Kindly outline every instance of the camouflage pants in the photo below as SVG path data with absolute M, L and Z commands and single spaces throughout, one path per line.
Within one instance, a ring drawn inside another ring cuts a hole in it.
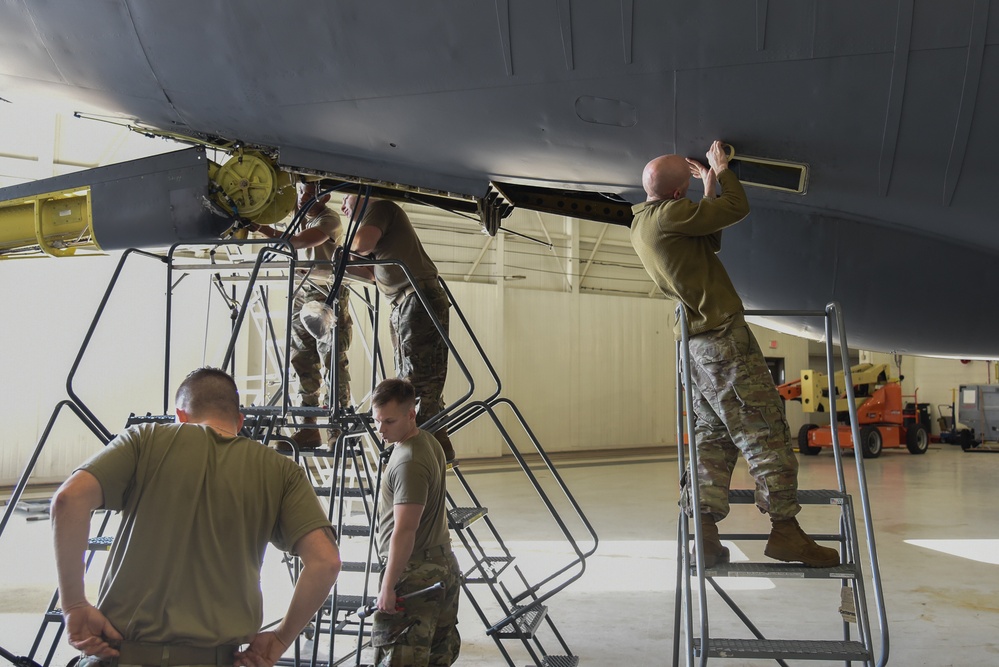
M 701 513 L 710 514 L 719 521 L 729 513 L 728 493 L 732 474 L 740 453 L 745 457 L 756 484 L 755 501 L 760 510 L 778 519 L 794 517 L 801 509 L 797 501 L 797 460 L 791 446 L 784 408 L 758 344 L 746 324 L 723 331 L 712 331 L 690 338 L 692 393 L 698 461 L 698 487 Z M 680 503 L 690 513 L 689 501 Z
M 391 330 L 397 376 L 409 380 L 413 385 L 420 401 L 417 422 L 421 425 L 444 410 L 443 391 L 446 378 L 449 349 L 415 292 L 406 296 L 395 305 L 390 317 Z M 449 299 L 437 281 L 419 286 L 445 331 L 449 332 Z M 434 433 L 446 452 L 451 448 L 451 442 L 444 427 Z
M 461 645 L 457 616 L 462 572 L 452 551 L 408 564 L 396 589 L 399 597 L 443 581 L 445 590 L 406 600 L 402 604 L 405 610 L 395 614 L 374 613 L 372 629 L 372 645 L 375 649 L 375 667 L 442 667 L 452 665 L 457 659 Z
M 328 294 L 311 284 L 306 283 L 295 296 L 293 310 L 290 363 L 298 377 L 300 402 L 304 406 L 319 406 L 325 374 L 330 371 L 332 339 L 317 341 L 301 322 L 299 314 L 305 303 L 326 300 Z M 337 347 L 338 403 L 342 408 L 351 404 L 347 353 L 352 339 L 352 321 L 348 307 L 349 290 L 341 287 L 339 301 L 339 314 L 336 327 L 339 338 Z

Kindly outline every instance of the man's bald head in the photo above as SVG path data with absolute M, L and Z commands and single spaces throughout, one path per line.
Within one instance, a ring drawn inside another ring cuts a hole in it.
M 677 155 L 663 155 L 652 160 L 646 165 L 643 174 L 643 184 L 648 200 L 666 200 L 679 199 L 685 196 L 690 182 L 690 167 L 684 157 Z

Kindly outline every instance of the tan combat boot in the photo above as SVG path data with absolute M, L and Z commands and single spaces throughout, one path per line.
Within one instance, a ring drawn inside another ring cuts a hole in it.
M 765 555 L 776 560 L 787 562 L 800 562 L 810 567 L 833 567 L 840 564 L 840 558 L 838 552 L 834 549 L 820 546 L 809 536 L 803 532 L 795 518 L 777 520 L 772 518 L 772 529 L 764 551 Z
M 717 524 L 712 516 L 707 514 L 701 514 L 701 526 L 703 534 L 704 563 L 706 568 L 710 568 L 716 565 L 729 562 L 730 554 L 729 549 L 721 544 Z
M 315 449 L 323 444 L 321 435 L 319 429 L 313 428 L 301 428 L 294 433 L 290 438 L 296 443 L 300 450 L 310 449 Z M 302 419 L 302 424 L 316 424 L 316 417 L 306 417 Z

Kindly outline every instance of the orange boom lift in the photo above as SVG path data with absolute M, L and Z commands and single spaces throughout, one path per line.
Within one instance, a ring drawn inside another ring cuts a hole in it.
M 930 435 L 920 421 L 917 406 L 910 410 L 903 409 L 900 378 L 890 378 L 888 364 L 860 364 L 851 367 L 860 433 L 860 448 L 865 458 L 877 458 L 885 447 L 906 447 L 913 455 L 926 453 Z M 828 375 L 817 371 L 804 370 L 800 379 L 780 385 L 778 390 L 783 399 L 800 401 L 805 413 L 835 413 L 832 420 L 836 425 L 840 446 L 845 449 L 854 447 L 851 428 L 848 423 L 848 410 L 843 371 L 835 374 L 835 405 L 830 402 Z M 810 423 L 801 427 L 798 434 L 798 451 L 805 455 L 818 455 L 823 447 L 832 447 L 832 425 L 821 426 Z

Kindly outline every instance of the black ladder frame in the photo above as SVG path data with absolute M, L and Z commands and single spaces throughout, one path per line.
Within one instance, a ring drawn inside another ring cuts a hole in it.
M 396 262 L 380 262 L 398 264 L 407 275 L 469 385 L 468 391 L 421 427 L 435 429 L 444 424 L 455 433 L 483 416 L 494 424 L 575 554 L 574 559 L 537 581 L 530 581 L 516 565 L 509 569 L 513 559 L 485 508 L 461 508 L 449 494 L 449 520 L 474 563 L 471 569 L 484 575 L 462 586 L 507 663 L 512 666 L 515 660 L 504 644 L 507 639 L 522 644 L 535 666 L 578 664 L 543 604 L 584 574 L 585 560 L 597 550 L 597 535 L 516 405 L 509 399 L 501 397 L 501 382 L 446 284 L 441 282 L 453 308 L 496 387 L 487 398 L 472 401 L 475 383 L 449 336 L 444 331 L 407 267 Z M 147 419 L 168 420 L 172 330 L 173 289 L 185 276 L 175 277 L 178 249 L 200 245 L 214 248 L 260 244 L 256 241 L 231 240 L 212 244 L 174 244 L 165 256 L 135 249 L 124 251 L 97 310 L 67 380 L 68 399 L 58 403 L 13 493 L 0 524 L 0 537 L 26 486 L 57 417 L 66 406 L 106 445 L 114 436 L 75 392 L 72 383 L 128 260 L 134 256 L 151 258 L 166 266 L 166 320 L 163 355 L 163 416 L 154 417 L 147 413 Z M 309 411 L 290 406 L 289 371 L 290 325 L 280 346 L 266 307 L 266 290 L 261 287 L 258 295 L 264 300 L 268 337 L 263 344 L 273 346 L 281 375 L 279 404 L 245 407 L 247 433 L 266 442 L 275 438 L 279 429 L 296 425 L 296 419 Z M 237 270 L 250 272 L 244 297 L 236 308 L 235 289 L 231 297 L 231 336 L 221 366 L 236 374 L 234 351 L 262 270 L 288 270 L 288 325 L 291 319 L 295 269 L 316 263 L 299 262 L 286 239 L 261 249 L 251 267 L 242 263 Z M 498 415 L 498 409 L 510 411 L 585 530 L 591 545 L 582 548 L 574 535 Z M 333 454 L 344 456 L 347 440 L 362 438 L 381 448 L 370 426 L 356 430 L 364 416 L 331 411 L 328 424 L 318 424 L 317 428 L 338 425 L 345 427 Z M 49 667 L 63 629 L 55 594 L 44 616 L 29 659 L 34 659 L 48 626 L 58 626 L 43 665 Z M 376 337 L 380 296 L 374 291 L 371 316 L 374 333 L 371 388 L 386 373 Z M 481 522 L 508 562 L 500 571 L 492 567 L 498 557 L 487 555 L 481 541 L 470 527 L 473 520 L 485 520 Z M 476 584 L 484 584 L 503 611 L 502 619 L 490 618 L 472 591 Z M 543 620 L 567 655 L 548 655 L 535 631 Z M 92 544 L 88 565 L 97 550 L 107 549 L 109 537 L 103 534 L 111 514 L 107 513 Z M 332 638 L 338 624 L 336 596 L 330 598 L 330 617 L 326 632 Z M 454 475 L 467 495 L 475 501 L 468 479 L 455 467 Z M 213 249 L 211 263 L 201 268 L 217 272 L 236 268 L 217 261 Z M 324 610 L 319 611 L 312 628 L 316 638 L 323 634 Z M 512 583 L 499 580 L 506 569 L 518 574 Z M 358 662 L 363 638 L 363 624 L 359 624 L 357 658 Z M 288 567 L 294 581 L 300 564 L 292 560 Z M 310 664 L 320 666 L 314 640 Z M 300 648 L 296 642 L 294 664 L 303 664 Z M 359 599 L 367 598 L 370 569 L 366 572 L 365 589 Z M 301 461 L 306 458 L 293 444 L 293 455 Z M 350 262 L 360 265 L 379 263 L 374 261 Z M 328 380 L 330 387 L 335 387 L 335 377 Z M 199 268 L 189 265 L 184 271 Z

